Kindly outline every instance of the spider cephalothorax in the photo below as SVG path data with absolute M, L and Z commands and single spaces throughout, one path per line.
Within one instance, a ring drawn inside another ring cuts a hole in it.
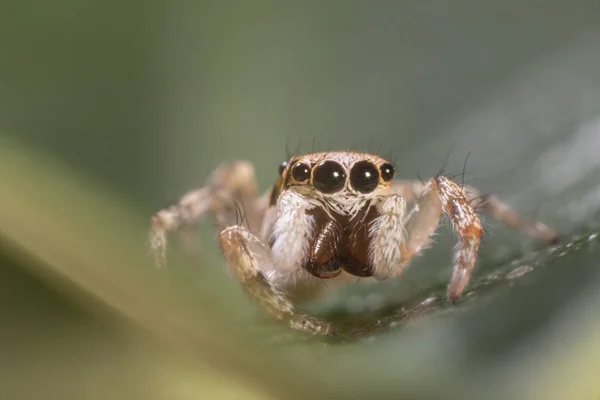
M 292 327 L 316 333 L 328 333 L 333 330 L 329 323 L 308 315 L 296 312 L 289 296 L 310 287 L 323 278 L 339 280 L 353 276 L 383 279 L 401 274 L 412 258 L 427 246 L 442 214 L 447 216 L 459 238 L 453 261 L 453 272 L 448 288 L 448 299 L 455 301 L 465 289 L 474 266 L 483 229 L 476 209 L 482 209 L 511 227 L 522 229 L 532 237 L 549 242 L 557 241 L 557 235 L 543 224 L 523 218 L 496 197 L 483 195 L 473 187 L 464 187 L 443 176 L 435 177 L 426 182 L 394 179 L 395 170 L 389 162 L 372 154 L 349 152 L 330 152 L 296 156 L 281 164 L 277 181 L 271 190 L 262 196 L 258 197 L 251 164 L 240 161 L 225 164 L 216 169 L 206 186 L 189 193 L 176 205 L 157 213 L 152 220 L 151 244 L 160 266 L 166 265 L 167 232 L 188 227 L 206 211 L 212 211 L 220 227 L 219 240 L 229 268 L 250 294 L 274 318 L 287 321 Z M 237 225 L 237 210 L 240 202 L 246 212 L 246 226 Z
M 292 210 L 293 216 L 286 217 L 283 212 L 278 215 L 280 223 L 275 223 L 271 241 L 274 257 L 281 264 L 291 264 L 287 261 L 290 241 L 287 237 L 293 234 L 295 246 L 299 248 L 299 254 L 290 269 L 301 267 L 318 278 L 332 278 L 338 276 L 343 270 L 352 275 L 363 277 L 371 277 L 374 273 L 369 254 L 373 245 L 371 232 L 381 216 L 380 203 L 389 192 L 394 173 L 394 167 L 385 160 L 375 156 L 347 152 L 349 153 L 318 153 L 294 158 L 283 164 L 280 170 L 280 177 L 271 195 L 271 206 L 276 206 L 278 202 L 290 201 L 297 204 L 293 207 L 298 208 L 298 203 L 305 203 L 305 211 L 303 215 Z M 305 235 L 296 235 L 293 231 L 288 229 L 288 219 L 306 225 Z

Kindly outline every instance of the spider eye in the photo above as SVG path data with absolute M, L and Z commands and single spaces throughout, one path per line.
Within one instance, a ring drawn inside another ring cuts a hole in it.
M 380 166 L 381 175 L 383 180 L 387 182 L 392 180 L 394 176 L 395 172 L 394 168 L 391 164 L 387 163 L 385 163 Z
M 315 168 L 313 175 L 313 186 L 321 192 L 327 194 L 334 193 L 343 188 L 346 178 L 346 173 L 343 167 L 339 163 L 332 161 L 325 161 L 318 164 Z
M 300 182 L 304 182 L 310 179 L 310 167 L 306 164 L 302 163 L 298 163 L 293 167 L 292 172 L 292 176 L 295 181 Z
M 289 162 L 285 161 L 281 163 L 279 167 L 279 175 L 281 176 L 286 168 L 287 168 Z
M 379 180 L 379 174 L 376 166 L 372 163 L 368 161 L 360 161 L 353 165 L 350 174 L 350 181 L 354 189 L 362 193 L 370 193 L 378 186 Z

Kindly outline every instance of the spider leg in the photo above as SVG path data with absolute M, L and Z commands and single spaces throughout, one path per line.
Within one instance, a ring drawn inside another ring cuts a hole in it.
M 222 231 L 219 236 L 219 241 L 229 269 L 234 276 L 243 286 L 248 294 L 274 319 L 286 323 L 292 328 L 316 334 L 333 334 L 333 327 L 331 323 L 303 313 L 297 312 L 292 302 L 276 284 L 277 276 L 275 272 L 277 268 L 270 249 L 244 227 L 232 226 Z
M 553 245 L 559 241 L 559 236 L 551 229 L 546 225 L 538 221 L 535 221 L 520 215 L 507 204 L 495 196 L 491 195 L 484 195 L 478 190 L 470 186 L 465 186 L 465 190 L 470 202 L 475 209 L 480 210 L 490 215 L 497 220 L 514 229 L 518 229 L 523 231 L 532 238 L 546 242 Z
M 430 238 L 437 228 L 442 211 L 452 223 L 453 230 L 459 235 L 459 241 L 454 251 L 454 264 L 452 276 L 448 286 L 447 293 L 450 300 L 456 301 L 465 289 L 476 261 L 478 249 L 483 231 L 479 218 L 471 205 L 462 187 L 444 176 L 430 179 L 423 187 L 412 181 L 409 187 L 405 185 L 400 187 L 406 191 L 402 192 L 412 200 L 416 199 L 414 213 L 409 213 L 406 225 L 408 236 L 398 271 L 404 269 L 412 257 L 418 253 L 429 244 Z
M 219 166 L 212 174 L 206 186 L 192 191 L 184 195 L 178 203 L 162 210 L 155 214 L 151 219 L 150 246 L 157 265 L 163 268 L 167 263 L 167 237 L 169 231 L 179 231 L 183 237 L 183 242 L 186 247 L 194 248 L 198 245 L 193 239 L 193 226 L 207 211 L 211 211 L 215 217 L 219 230 L 227 226 L 239 223 L 240 215 L 252 230 L 258 229 L 267 206 L 266 197 L 257 198 L 257 192 L 253 168 L 250 163 L 243 161 L 236 161 Z
M 503 223 L 511 228 L 521 230 L 534 239 L 543 241 L 552 244 L 556 243 L 559 239 L 558 234 L 541 222 L 532 220 L 519 214 L 505 202 L 493 195 L 485 195 L 479 190 L 471 186 L 465 185 L 463 190 L 472 208 L 490 215 L 495 219 Z M 393 183 L 392 190 L 393 193 L 401 194 L 409 203 L 417 202 L 422 197 L 427 185 L 428 184 L 417 180 L 398 180 Z
M 454 266 L 450 282 L 447 289 L 447 293 L 450 300 L 456 301 L 465 289 L 475 264 L 483 230 L 479 217 L 469 202 L 467 196 L 462 187 L 453 181 L 445 177 L 438 177 L 430 180 L 430 190 L 435 191 L 437 194 L 442 207 L 443 212 L 448 216 L 452 224 L 453 229 L 460 237 L 459 241 L 454 252 Z

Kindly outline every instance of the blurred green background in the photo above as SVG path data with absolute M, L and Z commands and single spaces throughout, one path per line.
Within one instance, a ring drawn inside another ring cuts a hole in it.
M 600 360 L 597 235 L 600 209 L 600 8 L 598 1 L 338 1 L 117 2 L 31 1 L 0 3 L 0 239 L 0 399 L 71 398 L 303 398 L 308 395 L 326 398 L 599 398 L 596 366 Z M 564 247 L 538 252 L 527 238 L 486 219 L 487 234 L 470 297 L 458 308 L 435 302 L 424 319 L 403 324 L 404 312 L 427 297 L 440 295 L 449 275 L 453 237 L 445 228 L 434 246 L 399 280 L 378 285 L 354 285 L 308 307 L 354 327 L 349 340 L 309 340 L 266 323 L 224 271 L 209 223 L 201 230 L 206 263 L 200 272 L 178 262 L 169 276 L 157 276 L 145 263 L 146 222 L 155 211 L 176 201 L 186 190 L 201 185 L 213 168 L 224 160 L 247 159 L 255 165 L 261 189 L 269 188 L 288 147 L 292 151 L 346 149 L 374 151 L 393 160 L 400 177 L 430 177 L 448 161 L 447 173 L 460 173 L 469 152 L 465 180 L 483 190 L 496 193 L 521 212 L 544 221 L 564 235 Z M 534 271 L 517 279 L 505 278 L 519 266 Z

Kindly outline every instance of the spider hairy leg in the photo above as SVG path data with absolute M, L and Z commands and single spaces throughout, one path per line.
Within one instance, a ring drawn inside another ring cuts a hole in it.
M 535 221 L 520 215 L 507 204 L 495 196 L 491 195 L 484 195 L 478 190 L 470 186 L 466 186 L 465 190 L 472 205 L 475 209 L 480 210 L 490 215 L 495 219 L 514 229 L 521 230 L 534 239 L 546 242 L 550 244 L 556 244 L 559 240 L 559 235 L 546 225 L 538 221 Z
M 219 236 L 219 241 L 229 269 L 234 276 L 242 285 L 251 298 L 255 300 L 273 319 L 286 323 L 292 328 L 310 333 L 327 335 L 334 332 L 333 324 L 307 314 L 296 312 L 293 304 L 286 296 L 274 283 L 276 267 L 269 248 L 242 226 L 232 226 L 222 231 Z
M 155 263 L 159 267 L 166 267 L 167 263 L 168 231 L 176 231 L 190 225 L 209 209 L 212 199 L 210 188 L 202 188 L 188 193 L 183 197 L 179 203 L 168 208 L 161 210 L 154 215 L 151 220 L 151 228 L 149 241 L 151 250 Z M 185 238 L 189 238 L 188 233 Z
M 448 217 L 454 230 L 460 237 L 454 251 L 454 264 L 452 276 L 447 291 L 448 298 L 453 302 L 457 300 L 465 289 L 475 264 L 483 230 L 479 217 L 471 205 L 461 186 L 446 177 L 442 176 L 430 179 L 426 184 L 421 186 L 415 182 L 407 182 L 402 186 L 397 186 L 398 191 L 409 197 L 415 205 L 412 211 L 408 214 L 405 222 L 408 237 L 401 263 L 398 271 L 403 270 L 411 259 L 430 244 L 431 238 L 438 226 L 440 217 L 443 212 Z
M 403 264 L 407 264 L 413 256 L 418 254 L 429 246 L 432 240 L 433 235 L 437 229 L 442 212 L 442 205 L 437 191 L 432 189 L 430 184 L 429 188 L 422 193 L 405 219 L 405 227 L 408 238 L 405 251 L 402 260 Z
M 250 227 L 259 227 L 264 211 L 267 205 L 263 198 L 257 198 L 257 192 L 253 168 L 250 163 L 243 161 L 234 161 L 220 166 L 213 172 L 206 186 L 189 192 L 183 196 L 178 203 L 156 213 L 151 220 L 151 227 L 149 240 L 151 252 L 158 267 L 165 267 L 167 262 L 168 232 L 177 231 L 184 235 L 183 243 L 195 251 L 198 244 L 193 241 L 193 227 L 208 210 L 212 212 L 220 229 L 228 225 L 236 224 L 240 214 L 239 205 L 242 204 L 244 217 Z
M 461 186 L 446 177 L 441 176 L 430 180 L 431 188 L 437 192 L 444 212 L 450 218 L 453 229 L 461 237 L 454 251 L 454 266 L 450 282 L 447 289 L 447 294 L 450 300 L 454 302 L 458 299 L 466 287 L 475 264 L 483 230 L 480 219 L 469 202 L 466 194 Z
M 463 190 L 472 208 L 478 211 L 489 215 L 511 228 L 520 230 L 535 240 L 539 240 L 553 245 L 559 241 L 559 235 L 546 225 L 541 222 L 533 220 L 521 215 L 509 205 L 494 195 L 488 195 L 484 194 L 479 190 L 469 185 L 465 185 Z M 423 195 L 426 185 L 427 184 L 417 180 L 398 180 L 393 183 L 392 191 L 401 195 L 410 203 L 417 202 Z
M 409 237 L 403 261 L 406 262 L 429 244 L 429 238 L 434 232 L 437 227 L 437 221 L 442 211 L 448 216 L 454 229 L 461 238 L 455 250 L 454 269 L 448 289 L 448 297 L 455 302 L 465 289 L 475 262 L 481 238 L 482 230 L 481 222 L 476 211 L 482 211 L 512 228 L 521 230 L 533 238 L 553 244 L 559 240 L 559 236 L 543 223 L 529 219 L 520 215 L 506 203 L 494 196 L 484 195 L 478 190 L 470 186 L 462 186 L 443 176 L 439 176 L 424 183 L 414 180 L 395 181 L 392 191 L 401 194 L 410 203 L 416 203 L 415 212 L 411 211 L 406 226 Z

